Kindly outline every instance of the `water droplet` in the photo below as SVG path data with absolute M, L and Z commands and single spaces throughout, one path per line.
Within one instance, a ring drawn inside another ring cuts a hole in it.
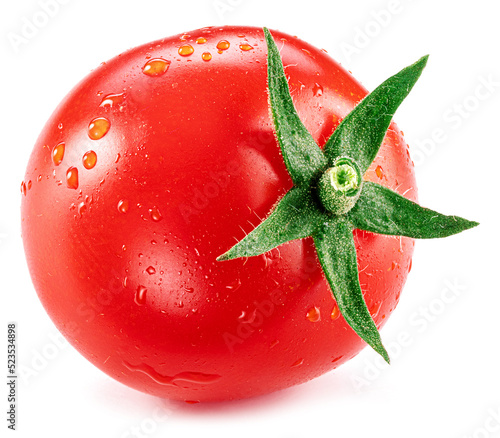
M 337 304 L 335 304 L 331 312 L 331 320 L 335 320 L 339 318 L 340 316 L 340 312 L 339 308 Z
M 156 273 L 156 271 L 154 267 L 153 266 L 149 266 L 146 270 L 146 272 L 150 275 L 152 275 Z
M 205 61 L 209 61 L 213 58 L 212 57 L 211 53 L 207 52 L 204 52 L 202 55 L 202 59 Z
M 32 187 L 32 182 L 30 179 L 27 184 L 27 190 L 30 190 Z
M 312 308 L 308 310 L 306 316 L 308 320 L 312 322 L 316 322 L 320 321 L 321 317 L 320 316 L 320 309 L 317 307 L 312 307 Z
M 91 151 L 86 152 L 83 157 L 82 160 L 83 164 L 86 169 L 91 169 L 96 165 L 97 159 L 97 155 L 94 151 L 90 150 Z
M 308 56 L 313 57 L 313 56 L 310 51 L 306 49 L 302 49 L 302 51 L 308 55 Z
M 312 89 L 313 93 L 313 94 L 315 97 L 319 97 L 323 95 L 323 88 L 320 84 L 316 83 L 315 83 Z
M 387 271 L 391 271 L 395 269 L 396 269 L 397 265 L 397 263 L 393 261 L 391 265 L 387 270 Z
M 411 270 L 412 268 L 412 259 L 410 259 L 408 270 L 408 274 Z
M 209 374 L 198 372 L 183 372 L 170 376 L 160 374 L 152 367 L 146 364 L 134 365 L 124 361 L 123 363 L 125 367 L 132 371 L 136 371 L 144 373 L 157 383 L 164 385 L 168 385 L 182 387 L 182 382 L 204 385 L 213 383 L 221 379 L 222 376 L 215 374 Z
M 60 165 L 63 160 L 65 151 L 65 143 L 61 142 L 54 147 L 52 151 L 52 158 L 53 162 L 56 166 Z
M 222 40 L 218 42 L 217 46 L 216 46 L 219 51 L 223 51 L 228 49 L 230 47 L 230 43 L 226 40 Z
M 58 129 L 61 130 L 63 129 L 63 123 L 59 123 L 58 125 Z
M 99 106 L 105 108 L 112 108 L 116 105 L 119 105 L 123 103 L 125 99 L 125 93 L 120 93 L 118 94 L 109 94 L 103 97 Z
M 193 54 L 194 53 L 194 49 L 191 45 L 187 44 L 180 46 L 178 50 L 179 55 L 184 56 L 189 56 Z
M 378 314 L 382 306 L 382 302 L 381 302 L 374 304 L 369 307 L 369 311 L 373 319 L 374 318 L 378 315 Z
M 247 43 L 243 43 L 239 45 L 239 48 L 243 51 L 248 51 L 253 50 L 253 46 L 252 46 Z
M 66 179 L 67 187 L 73 189 L 77 189 L 79 185 L 78 174 L 78 169 L 74 167 L 71 167 L 67 170 L 66 175 Z
M 299 359 L 292 364 L 291 367 L 296 367 L 302 365 L 304 363 L 304 359 L 301 358 Z
M 146 301 L 147 289 L 147 288 L 141 285 L 139 285 L 136 291 L 135 298 L 135 300 L 136 304 L 140 305 L 144 305 Z
M 238 278 L 231 283 L 231 284 L 226 286 L 227 289 L 234 291 L 238 290 L 241 286 L 241 280 L 242 279 Z
M 183 34 L 180 38 L 179 37 L 180 41 L 185 41 L 191 36 L 188 34 Z
M 123 199 L 118 202 L 117 207 L 118 211 L 122 213 L 127 213 L 127 212 L 129 208 L 129 202 L 127 199 Z
M 194 288 L 190 287 L 184 286 L 184 290 L 189 293 L 194 293 Z
M 100 139 L 106 135 L 110 128 L 110 122 L 107 118 L 101 117 L 93 119 L 90 123 L 88 127 L 88 135 L 91 139 L 96 140 Z
M 200 37 L 196 39 L 196 43 L 199 44 L 203 44 L 207 42 L 207 39 L 203 37 Z
M 25 182 L 23 181 L 21 184 L 21 193 L 26 196 L 27 190 Z
M 149 213 L 152 220 L 157 222 L 162 220 L 163 218 L 161 214 L 161 213 L 157 207 L 152 207 L 154 208 L 149 209 Z
M 382 167 L 379 165 L 378 165 L 375 170 L 375 172 L 378 178 L 382 179 L 384 177 L 384 173 Z
M 86 205 L 83 201 L 79 203 L 77 210 L 80 217 L 82 217 L 83 213 L 87 210 L 87 206 Z
M 145 75 L 152 76 L 159 76 L 164 74 L 168 69 L 170 65 L 170 61 L 168 61 L 162 58 L 154 58 L 147 61 L 147 62 L 143 67 L 142 71 Z

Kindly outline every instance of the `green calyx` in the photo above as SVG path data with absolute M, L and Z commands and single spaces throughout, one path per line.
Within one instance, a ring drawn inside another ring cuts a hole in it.
M 279 51 L 268 29 L 263 28 L 268 48 L 268 77 L 269 99 L 277 136 L 285 164 L 293 182 L 293 186 L 274 207 L 267 218 L 243 239 L 218 258 L 219 261 L 259 255 L 291 240 L 312 237 L 321 266 L 342 315 L 353 330 L 389 363 L 389 357 L 383 345 L 376 326 L 367 308 L 360 285 L 353 231 L 355 228 L 375 233 L 420 238 L 446 237 L 479 225 L 457 216 L 447 216 L 423 207 L 380 185 L 362 179 L 363 175 L 376 157 L 394 113 L 415 84 L 427 62 L 426 56 L 388 79 L 362 100 L 343 120 L 321 150 L 301 121 L 293 104 Z
M 353 208 L 360 195 L 363 181 L 359 167 L 354 161 L 347 157 L 340 157 L 335 161 L 334 165 L 326 170 L 321 177 L 318 183 L 317 193 L 323 207 L 328 211 L 334 214 L 345 214 Z

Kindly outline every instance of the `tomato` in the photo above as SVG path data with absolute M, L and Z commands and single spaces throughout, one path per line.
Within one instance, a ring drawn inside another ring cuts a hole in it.
M 221 262 L 215 259 L 251 231 L 292 186 L 277 141 L 268 101 L 266 59 L 267 52 L 262 29 L 249 27 L 203 28 L 134 48 L 99 66 L 68 94 L 48 120 L 33 150 L 22 186 L 22 231 L 28 265 L 39 298 L 58 329 L 79 352 L 108 375 L 129 386 L 156 396 L 189 401 L 203 401 L 237 399 L 266 393 L 302 383 L 331 370 L 353 357 L 366 345 L 342 318 L 318 261 L 312 238 L 292 241 L 260 256 Z M 296 38 L 274 30 L 297 113 L 321 148 L 343 119 L 368 92 L 326 53 Z M 376 326 L 381 328 L 396 306 L 411 265 L 414 240 L 354 230 L 360 285 Z M 392 123 L 380 151 L 363 178 L 393 189 L 413 201 L 417 197 L 413 167 L 403 135 Z

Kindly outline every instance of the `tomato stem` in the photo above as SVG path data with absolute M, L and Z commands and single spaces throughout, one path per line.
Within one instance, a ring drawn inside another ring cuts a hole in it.
M 361 191 L 363 182 L 361 172 L 358 165 L 354 161 L 347 157 L 340 157 L 335 161 L 334 166 L 327 169 L 323 174 L 318 183 L 318 196 L 324 208 L 328 211 L 334 214 L 344 214 L 351 210 L 359 198 Z

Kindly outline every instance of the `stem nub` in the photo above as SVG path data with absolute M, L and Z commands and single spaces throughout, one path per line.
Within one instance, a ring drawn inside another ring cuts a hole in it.
M 318 196 L 324 208 L 330 212 L 338 215 L 346 213 L 354 207 L 360 195 L 363 181 L 359 166 L 351 159 L 347 157 L 339 157 L 334 163 L 334 165 L 325 171 L 319 181 L 318 186 Z

